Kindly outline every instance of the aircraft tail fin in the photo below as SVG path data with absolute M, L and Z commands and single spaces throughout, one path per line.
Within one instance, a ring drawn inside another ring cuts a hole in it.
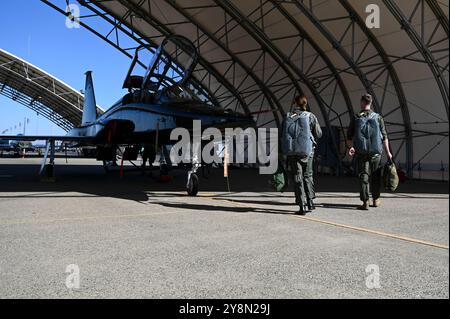
M 85 126 L 91 124 L 95 122 L 97 118 L 97 107 L 94 89 L 92 75 L 92 71 L 88 71 L 86 74 L 86 80 L 84 100 L 83 114 L 82 121 L 82 125 Z

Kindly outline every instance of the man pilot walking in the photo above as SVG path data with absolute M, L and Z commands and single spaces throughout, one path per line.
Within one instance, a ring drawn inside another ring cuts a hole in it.
M 381 190 L 381 160 L 384 147 L 388 158 L 391 162 L 393 158 L 390 148 L 389 142 L 384 120 L 381 115 L 375 113 L 372 109 L 373 97 L 369 94 L 364 94 L 361 99 L 361 111 L 355 117 L 351 123 L 348 131 L 349 153 L 350 157 L 355 157 L 360 185 L 360 198 L 363 203 L 357 209 L 366 211 L 369 210 L 370 194 L 372 192 L 373 207 L 379 207 L 381 204 L 380 198 Z

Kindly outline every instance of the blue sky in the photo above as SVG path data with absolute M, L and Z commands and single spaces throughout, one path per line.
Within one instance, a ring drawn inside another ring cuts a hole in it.
M 121 88 L 130 63 L 130 59 L 114 48 L 84 28 L 76 29 L 67 29 L 64 16 L 38 0 L 15 0 L 13 1 L 0 1 L 0 48 L 9 52 L 33 64 L 60 79 L 75 89 L 79 90 L 84 88 L 84 74 L 88 69 L 93 71 L 95 90 L 98 104 L 104 108 L 108 108 L 122 96 L 124 92 Z M 49 121 L 22 105 L 0 95 L 0 132 L 6 129 L 13 128 L 12 134 L 23 133 L 23 127 L 19 130 L 19 122 L 23 122 L 25 118 L 29 118 L 30 122 L 27 126 L 27 134 L 60 135 L 65 133 Z M 17 124 L 17 130 L 13 129 Z

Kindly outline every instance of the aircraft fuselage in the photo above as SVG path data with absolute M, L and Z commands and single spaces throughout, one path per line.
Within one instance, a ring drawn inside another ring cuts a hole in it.
M 235 113 L 226 113 L 221 110 L 208 109 L 204 105 L 205 111 L 193 111 L 189 109 L 189 105 L 174 105 L 134 103 L 123 105 L 115 106 L 97 119 L 94 123 L 76 128 L 70 131 L 68 135 L 76 137 L 94 137 L 97 144 L 107 144 L 112 142 L 112 138 L 116 144 L 132 141 L 145 143 L 147 138 L 153 138 L 158 131 L 160 138 L 168 139 L 167 137 L 173 129 L 181 127 L 188 129 L 192 128 L 193 120 L 200 120 L 203 127 L 247 127 L 255 124 L 251 118 Z M 160 141 L 165 143 L 168 141 Z

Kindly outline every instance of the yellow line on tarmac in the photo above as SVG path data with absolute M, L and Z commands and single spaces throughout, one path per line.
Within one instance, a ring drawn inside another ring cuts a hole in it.
M 304 220 L 317 223 L 361 232 L 380 236 L 408 242 L 427 246 L 447 250 L 449 250 L 449 246 L 425 241 L 402 236 L 369 229 L 365 228 L 342 224 L 334 222 L 303 216 L 294 215 L 293 217 Z M 112 219 L 131 218 L 148 217 L 171 214 L 171 212 L 160 212 L 162 213 L 142 214 L 118 215 L 84 217 L 59 219 L 37 220 L 32 219 L 9 222 L 2 222 L 0 219 L 0 226 L 5 225 L 37 224 L 42 223 L 48 223 L 70 221 L 79 221 L 101 219 Z M 209 194 L 199 197 L 213 201 L 222 201 L 231 203 L 236 207 L 250 208 L 255 209 L 255 207 L 241 203 L 234 202 L 232 199 L 218 198 L 212 198 L 214 194 Z M 220 196 L 219 194 L 215 194 L 216 196 Z
M 294 218 L 296 218 L 312 222 L 343 228 L 365 233 L 376 235 L 380 236 L 394 239 L 427 246 L 447 250 L 449 250 L 449 246 L 425 241 L 388 233 L 383 232 L 369 229 L 365 228 L 342 224 L 334 222 L 303 216 L 293 215 Z M 237 207 L 256 208 L 242 203 L 237 203 L 230 199 L 215 198 L 211 200 L 226 201 L 231 203 Z
M 357 231 L 372 234 L 404 241 L 417 244 L 433 247 L 442 249 L 449 250 L 449 246 L 420 240 L 402 236 L 369 229 L 360 227 L 346 225 L 314 218 L 303 216 L 296 215 L 293 217 L 305 220 L 314 222 L 333 226 Z

